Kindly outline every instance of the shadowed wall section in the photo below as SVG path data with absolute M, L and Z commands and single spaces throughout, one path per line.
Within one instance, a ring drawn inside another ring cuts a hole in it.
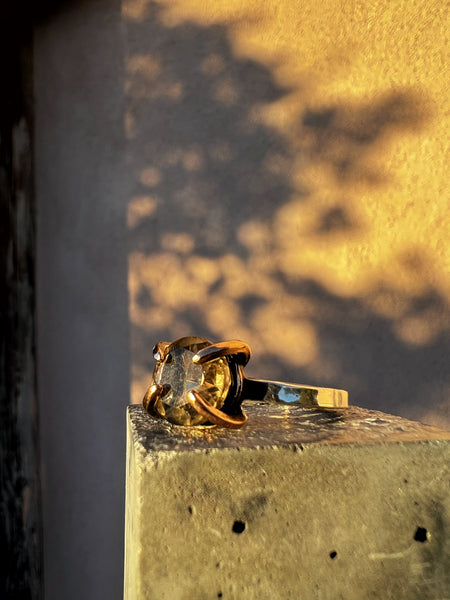
M 128 362 L 129 358 L 125 210 L 127 195 L 123 156 L 123 101 L 121 16 L 118 2 L 100 1 L 67 3 L 53 8 L 38 24 L 35 33 L 36 185 L 38 211 L 38 278 L 39 380 L 43 466 L 44 557 L 46 600 L 114 599 L 122 598 L 125 452 L 124 410 L 129 398 Z
M 447 355 L 448 339 L 449 258 L 446 250 L 448 193 L 445 159 L 448 153 L 445 123 L 448 100 L 441 71 L 444 62 L 445 14 L 439 2 L 407 4 L 380 2 L 370 7 L 361 2 L 299 6 L 288 0 L 262 10 L 258 2 L 199 4 L 176 0 L 154 2 L 127 0 L 122 3 L 127 42 L 125 130 L 133 193 L 128 204 L 130 313 L 132 332 L 132 401 L 140 402 L 153 367 L 151 348 L 158 339 L 173 339 L 193 332 L 214 340 L 238 337 L 250 343 L 255 353 L 247 370 L 255 376 L 349 389 L 352 403 L 449 426 Z

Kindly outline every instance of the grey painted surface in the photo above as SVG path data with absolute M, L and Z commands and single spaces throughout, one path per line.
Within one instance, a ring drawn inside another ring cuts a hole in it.
M 124 414 L 129 395 L 125 215 L 125 197 L 123 170 L 121 51 L 120 3 L 106 2 L 79 3 L 78 7 L 55 14 L 39 26 L 35 36 L 36 186 L 38 209 L 38 270 L 39 384 L 42 424 L 45 587 L 47 600 L 122 598 L 125 441 Z

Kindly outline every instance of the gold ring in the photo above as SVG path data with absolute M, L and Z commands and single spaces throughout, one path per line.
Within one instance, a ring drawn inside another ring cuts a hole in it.
M 348 407 L 348 393 L 343 390 L 296 384 L 252 379 L 245 376 L 244 368 L 251 356 L 250 346 L 244 342 L 236 340 L 213 343 L 201 337 L 184 337 L 173 342 L 160 342 L 152 349 L 156 364 L 153 373 L 152 382 L 143 399 L 143 406 L 151 416 L 166 419 L 173 424 L 186 426 L 211 425 L 232 428 L 241 428 L 247 421 L 247 417 L 241 406 L 242 400 L 268 401 L 287 403 L 294 403 L 306 408 L 319 407 Z

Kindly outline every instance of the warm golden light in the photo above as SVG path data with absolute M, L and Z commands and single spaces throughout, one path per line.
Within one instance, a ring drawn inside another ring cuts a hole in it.
M 448 330 L 448 303 L 450 296 L 448 145 L 449 96 L 444 72 L 449 59 L 445 38 L 448 9 L 439 0 L 358 2 L 294 2 L 262 3 L 252 0 L 199 3 L 186 0 L 123 0 L 123 17 L 129 28 L 149 26 L 150 36 L 131 48 L 126 64 L 127 132 L 131 161 L 136 169 L 136 193 L 130 201 L 128 215 L 130 232 L 129 279 L 133 356 L 133 401 L 140 402 L 149 380 L 151 342 L 190 334 L 205 335 L 214 339 L 243 339 L 252 346 L 255 358 L 249 367 L 260 376 L 274 379 L 298 371 L 313 384 L 350 388 L 368 399 L 372 382 L 385 378 L 386 391 L 396 388 L 403 414 L 450 426 L 448 396 L 435 384 L 436 413 L 420 403 L 421 391 L 408 409 L 409 387 L 397 388 L 397 380 L 410 377 L 412 389 L 422 385 L 416 365 L 438 364 L 426 356 L 439 355 L 439 342 Z M 373 399 L 373 406 L 387 410 L 390 399 Z M 438 367 L 429 377 L 444 379 Z

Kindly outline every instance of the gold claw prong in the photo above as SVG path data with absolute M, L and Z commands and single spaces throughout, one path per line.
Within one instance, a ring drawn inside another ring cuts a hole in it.
M 168 342 L 164 341 L 160 341 L 154 346 L 153 351 L 154 360 L 163 361 L 168 351 L 171 344 Z
M 195 364 L 201 365 L 208 362 L 225 356 L 236 355 L 237 357 L 237 362 L 243 365 L 247 364 L 250 358 L 251 352 L 250 346 L 244 342 L 237 340 L 231 340 L 212 344 L 198 351 L 192 359 Z
M 248 420 L 247 415 L 242 411 L 241 415 L 231 416 L 212 406 L 195 390 L 191 390 L 188 395 L 188 399 L 190 404 L 195 410 L 209 421 L 217 426 L 236 429 L 242 427 Z
M 158 403 L 160 402 L 161 398 L 165 396 L 170 390 L 169 386 L 165 386 L 158 384 L 154 384 L 149 387 L 144 396 L 142 403 L 144 408 L 150 415 L 155 416 L 162 417 L 161 413 L 158 409 Z

